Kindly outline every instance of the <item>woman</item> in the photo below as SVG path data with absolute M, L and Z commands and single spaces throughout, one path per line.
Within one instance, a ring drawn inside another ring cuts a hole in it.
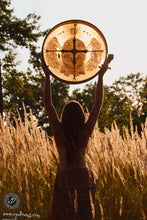
M 58 168 L 54 186 L 54 191 L 49 213 L 49 219 L 54 220 L 73 220 L 77 219 L 84 220 L 89 220 L 93 219 L 94 215 L 95 192 L 95 188 L 94 179 L 92 173 L 86 166 L 85 155 L 85 151 L 88 144 L 88 141 L 91 135 L 100 112 L 101 107 L 103 99 L 103 75 L 109 67 L 106 61 L 99 73 L 98 81 L 96 91 L 94 104 L 87 121 L 85 121 L 85 115 L 82 106 L 78 102 L 73 100 L 66 103 L 62 111 L 60 120 L 55 109 L 52 102 L 51 88 L 50 77 L 50 73 L 48 69 L 43 62 L 43 69 L 45 73 L 46 77 L 45 83 L 44 98 L 45 105 L 49 120 L 54 136 L 59 156 L 60 163 Z

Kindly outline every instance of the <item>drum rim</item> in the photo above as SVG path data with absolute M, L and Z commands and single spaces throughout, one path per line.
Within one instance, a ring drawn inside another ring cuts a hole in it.
M 70 81 L 62 79 L 52 72 L 49 68 L 45 61 L 44 56 L 44 52 L 43 54 L 44 49 L 44 45 L 46 40 L 51 33 L 56 29 L 62 25 L 65 24 L 75 23 L 79 23 L 84 24 L 89 26 L 97 32 L 99 33 L 103 40 L 105 44 L 106 50 L 106 57 L 104 62 L 106 61 L 108 52 L 108 47 L 106 39 L 103 34 L 101 30 L 97 27 L 91 23 L 87 21 L 79 19 L 70 19 L 72 20 L 67 20 L 59 23 L 49 30 L 45 38 L 44 39 L 42 47 L 42 58 L 44 62 L 47 66 L 52 76 L 56 79 L 64 83 L 73 84 L 79 84 L 89 81 L 94 78 L 98 74 L 100 70 L 97 72 L 92 76 L 86 79 L 79 81 Z

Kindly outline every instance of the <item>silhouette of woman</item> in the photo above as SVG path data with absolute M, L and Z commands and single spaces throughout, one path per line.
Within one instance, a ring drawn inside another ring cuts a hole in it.
M 49 212 L 48 220 L 90 220 L 94 218 L 95 190 L 96 190 L 92 173 L 86 166 L 85 156 L 85 152 L 88 142 L 93 130 L 101 109 L 103 98 L 103 76 L 108 68 L 108 64 L 106 61 L 103 65 L 99 73 L 98 81 L 96 91 L 94 105 L 86 122 L 85 115 L 82 107 L 79 102 L 74 100 L 67 102 L 63 108 L 60 120 L 55 109 L 52 102 L 52 97 L 50 79 L 50 72 L 43 61 L 42 66 L 46 76 L 44 94 L 44 100 L 47 113 L 49 118 L 49 122 L 51 126 L 55 140 L 60 162 L 57 171 L 54 187 L 54 191 L 50 207 Z

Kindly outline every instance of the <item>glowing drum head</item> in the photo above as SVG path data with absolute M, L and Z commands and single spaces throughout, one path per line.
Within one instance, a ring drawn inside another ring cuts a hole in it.
M 90 23 L 80 20 L 70 20 L 61 23 L 52 28 L 47 35 L 44 41 L 42 51 L 42 55 L 45 63 L 55 78 L 61 81 L 72 84 L 82 83 L 91 79 L 100 71 L 100 67 L 106 59 L 107 55 L 107 44 L 105 39 L 101 31 L 96 27 Z

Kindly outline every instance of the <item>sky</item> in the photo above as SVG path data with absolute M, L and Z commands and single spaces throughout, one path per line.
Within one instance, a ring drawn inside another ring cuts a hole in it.
M 108 70 L 104 78 L 104 83 L 107 85 L 111 85 L 114 81 L 119 79 L 119 77 L 124 76 L 124 77 L 131 73 L 136 73 L 140 72 L 147 76 L 147 57 L 146 53 L 147 49 L 147 0 L 72 0 L 27 0 L 12 0 L 12 6 L 17 17 L 24 18 L 30 13 L 36 12 L 35 13 L 41 16 L 40 23 L 41 30 L 49 29 L 61 22 L 72 19 L 79 19 L 87 21 L 93 24 L 99 28 L 105 37 L 108 47 L 108 53 L 114 54 L 114 60 L 110 63 L 111 70 Z

